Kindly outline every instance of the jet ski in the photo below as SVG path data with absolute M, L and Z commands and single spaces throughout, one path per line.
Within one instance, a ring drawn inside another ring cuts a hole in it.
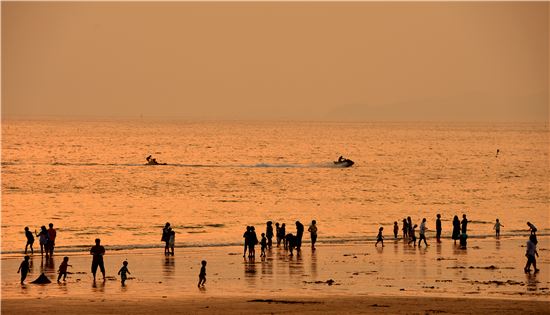
M 150 155 L 146 158 L 147 162 L 147 163 L 144 164 L 147 165 L 167 165 L 167 163 L 161 163 L 157 162 L 155 158 L 151 158 L 153 157 Z
M 342 167 L 350 167 L 355 164 L 354 163 L 352 160 L 345 158 L 340 157 L 338 160 L 333 162 L 336 165 Z

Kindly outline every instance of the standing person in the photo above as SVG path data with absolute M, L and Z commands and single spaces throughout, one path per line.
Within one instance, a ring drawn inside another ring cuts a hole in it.
M 308 229 L 308 232 L 310 232 L 312 250 L 315 250 L 315 245 L 317 238 L 317 232 L 318 230 L 316 224 L 316 220 L 312 220 L 311 224 Z
M 24 284 L 24 280 L 25 280 L 30 269 L 30 265 L 29 262 L 30 258 L 27 254 L 24 258 L 24 260 L 20 265 L 19 269 L 18 269 L 17 273 L 21 273 L 21 279 L 20 283 L 23 284 Z
M 99 267 L 101 272 L 103 276 L 103 280 L 105 280 L 105 270 L 103 257 L 105 253 L 105 249 L 104 247 L 100 245 L 100 239 L 98 238 L 94 240 L 96 245 L 91 248 L 90 250 L 90 254 L 93 255 L 92 262 L 91 270 L 93 275 L 93 279 L 95 283 L 97 268 Z
M 380 227 L 379 230 L 377 237 L 377 240 L 375 244 L 375 247 L 377 247 L 377 245 L 380 241 L 382 243 L 382 247 L 384 247 L 383 241 L 383 237 L 382 233 L 383 231 L 383 227 Z
M 286 237 L 286 224 L 284 223 L 283 222 L 280 229 L 281 237 L 281 241 L 282 239 L 284 249 L 287 250 L 287 243 L 285 239 Z
M 272 247 L 272 239 L 274 235 L 273 230 L 272 221 L 268 221 L 266 224 L 266 234 L 265 232 L 267 239 L 267 245 L 270 250 Z
M 460 221 L 457 215 L 455 215 L 453 219 L 453 224 L 452 239 L 454 240 L 454 244 L 456 245 L 456 241 L 459 239 L 460 235 Z
M 163 242 L 165 242 L 165 247 L 164 252 L 165 256 L 166 256 L 170 255 L 169 244 L 170 236 L 172 228 L 169 222 L 167 222 L 164 227 L 162 231 L 162 235 L 161 240 Z
M 247 226 L 246 229 L 247 230 L 243 233 L 244 245 L 243 257 L 246 257 L 246 253 L 249 246 L 248 244 L 249 240 L 249 238 L 250 226 Z
M 70 257 L 65 257 L 64 256 L 63 261 L 60 265 L 58 270 L 59 276 L 58 274 L 57 282 L 59 283 L 62 276 L 63 276 L 63 281 L 66 281 L 67 271 L 67 269 L 70 265 L 71 267 L 73 266 L 68 264 L 69 258 Z
M 425 233 L 427 229 L 426 224 L 426 218 L 423 218 L 421 225 L 420 223 L 419 234 L 419 239 L 418 246 L 420 247 L 422 239 L 424 241 L 426 248 L 428 245 L 426 239 Z
M 121 285 L 124 286 L 125 286 L 125 282 L 127 278 L 127 274 L 131 274 L 127 267 L 128 266 L 128 262 L 126 261 L 124 261 L 122 266 L 118 273 L 121 277 Z
M 435 216 L 437 217 L 436 222 L 436 237 L 437 243 L 441 243 L 441 239 L 440 241 L 442 229 L 441 219 L 441 215 L 439 214 L 438 214 Z
M 394 223 L 394 239 L 397 239 L 398 237 L 398 232 L 399 230 L 398 223 L 396 220 Z
M 24 230 L 25 230 L 25 234 L 27 241 L 25 248 L 25 256 L 27 253 L 27 249 L 30 245 L 31 255 L 32 255 L 34 251 L 33 250 L 33 245 L 35 240 L 34 237 L 33 233 L 29 231 L 29 227 L 25 227 Z
M 536 251 L 537 240 L 535 235 L 530 235 L 529 240 L 527 243 L 527 247 L 526 252 L 527 261 L 526 265 L 524 269 L 525 273 L 530 273 L 530 266 L 533 265 L 535 273 L 539 272 L 539 269 L 537 269 L 536 264 L 536 257 L 538 257 L 539 256 L 537 250 Z
M 46 257 L 47 259 L 49 254 L 48 247 L 47 248 L 49 239 L 48 232 L 45 226 L 41 226 L 41 229 L 37 236 L 39 238 L 39 242 L 41 251 L 41 256 L 45 255 L 44 254 L 45 251 L 46 253 Z
M 275 231 L 277 244 L 277 247 L 279 247 L 282 239 L 280 232 L 280 225 L 277 221 L 277 223 L 275 223 L 275 227 L 276 227 Z
M 407 220 L 404 217 L 403 222 L 402 230 L 403 232 L 403 239 L 406 239 L 408 236 L 409 227 L 408 226 Z
M 462 234 L 466 234 L 467 232 L 467 227 L 468 221 L 466 217 L 466 214 L 463 214 L 463 218 L 461 222 L 461 230 Z
M 414 224 L 411 228 L 409 232 L 409 237 L 410 239 L 408 243 L 409 245 L 412 242 L 415 247 L 416 247 L 416 241 L 415 230 L 418 225 L 416 224 Z
M 494 224 L 494 229 L 496 234 L 496 238 L 499 238 L 500 236 L 500 227 L 504 227 L 499 221 L 498 217 L 496 220 L 495 226 Z
M 258 243 L 258 240 L 257 235 L 255 231 L 255 227 L 253 226 L 250 227 L 250 228 L 248 244 L 249 246 L 249 257 L 254 258 L 255 256 L 255 245 L 259 244 Z
M 300 255 L 301 251 L 301 247 L 304 230 L 304 228 L 303 224 L 298 221 L 296 221 L 296 244 L 296 251 L 298 256 Z
M 408 216 L 407 219 L 408 234 L 409 240 L 413 235 L 412 236 L 413 227 L 412 220 L 410 216 Z M 415 239 L 416 241 L 416 238 Z
M 198 287 L 204 286 L 204 285 L 206 281 L 206 268 L 207 262 L 204 260 L 202 260 L 201 263 L 202 266 L 199 274 L 199 278 Z
M 53 253 L 55 245 L 56 235 L 56 231 L 53 227 L 53 223 L 49 223 L 48 235 L 49 239 L 48 243 L 48 247 L 50 254 L 50 256 L 53 256 Z
M 174 256 L 175 240 L 175 232 L 176 231 L 172 230 L 170 232 L 169 242 L 169 246 L 171 251 L 170 255 Z
M 260 257 L 265 257 L 266 255 L 266 253 L 265 252 L 268 245 L 268 242 L 265 233 L 261 233 L 261 239 L 260 243 L 261 247 L 261 253 Z

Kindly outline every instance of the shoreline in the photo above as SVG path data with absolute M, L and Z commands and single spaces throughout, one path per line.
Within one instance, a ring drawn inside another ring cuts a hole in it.
M 322 240 L 318 240 L 316 244 L 322 246 L 359 245 L 374 244 L 377 240 L 376 236 L 368 236 L 360 238 L 326 239 Z M 134 251 L 164 249 L 164 244 L 159 242 L 155 244 L 146 244 L 124 245 L 119 244 L 111 245 L 103 245 L 109 251 Z M 214 243 L 197 244 L 185 242 L 175 245 L 175 249 L 212 248 L 225 248 L 243 246 L 242 242 Z M 495 238 L 494 234 L 474 235 L 468 235 L 468 240 L 492 240 L 496 241 L 517 240 L 521 240 L 529 238 L 524 234 L 510 234 L 501 234 L 499 239 Z M 90 247 L 94 245 L 92 243 L 85 245 L 63 246 L 56 246 L 56 253 L 71 254 L 87 254 Z M 21 255 L 25 255 L 23 250 L 9 250 L 0 252 L 1 259 L 21 257 Z M 404 241 L 401 235 L 396 239 L 388 235 L 384 242 Z M 429 241 L 435 241 L 435 232 L 431 232 L 427 234 Z M 40 245 L 35 241 L 35 256 L 40 254 Z M 549 232 L 536 233 L 538 237 L 545 237 L 550 236 Z M 442 236 L 440 240 L 452 242 L 451 236 Z M 302 242 L 302 244 L 312 244 L 308 235 Z

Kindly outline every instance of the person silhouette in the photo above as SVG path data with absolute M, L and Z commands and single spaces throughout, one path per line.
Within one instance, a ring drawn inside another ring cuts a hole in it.
M 91 272 L 92 270 L 93 278 L 93 279 L 95 283 L 97 268 L 99 267 L 101 272 L 103 276 L 103 280 L 105 280 L 105 270 L 103 257 L 105 253 L 105 248 L 99 244 L 101 242 L 99 238 L 95 239 L 95 245 L 90 249 L 90 253 L 92 256 L 93 254 Z
M 25 231 L 25 235 L 27 239 L 27 242 L 25 248 L 25 254 L 27 254 L 27 249 L 30 245 L 31 255 L 32 255 L 34 251 L 33 250 L 33 245 L 35 240 L 32 232 L 30 232 L 29 227 L 25 227 L 24 229 Z
M 24 284 L 24 280 L 25 280 L 30 269 L 30 264 L 29 262 L 30 258 L 27 254 L 24 258 L 23 262 L 21 263 L 17 272 L 21 274 L 21 278 L 20 283 L 23 284 Z
M 204 260 L 202 260 L 201 263 L 202 266 L 199 274 L 199 278 L 198 287 L 203 287 L 206 281 L 206 268 L 207 262 Z
M 304 230 L 304 226 L 303 225 L 300 221 L 296 221 L 296 231 L 297 229 L 296 236 L 296 249 L 297 255 L 300 255 L 301 251 L 301 247 Z
M 57 282 L 60 282 L 61 277 L 63 276 L 63 282 L 64 280 L 65 282 L 68 271 L 67 273 L 67 269 L 70 265 L 71 267 L 73 266 L 68 264 L 69 258 L 70 257 L 64 257 L 63 261 L 60 265 L 58 270 L 59 276 L 58 274 Z
M 127 267 L 128 266 L 128 262 L 126 261 L 124 261 L 122 266 L 118 273 L 121 277 L 121 285 L 124 286 L 125 286 L 125 282 L 127 279 L 127 274 L 131 274 Z

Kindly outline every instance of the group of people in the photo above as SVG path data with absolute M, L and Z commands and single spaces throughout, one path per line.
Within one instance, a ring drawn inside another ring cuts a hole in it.
M 34 253 L 33 245 L 35 240 L 35 235 L 39 240 L 40 248 L 42 257 L 45 253 L 46 259 L 52 255 L 53 255 L 57 233 L 56 229 L 53 228 L 53 224 L 49 222 L 49 230 L 45 226 L 41 226 L 40 232 L 34 231 L 34 233 L 30 231 L 29 227 L 24 228 L 27 241 L 25 247 L 25 255 L 30 247 L 31 254 L 35 254 Z
M 259 244 L 261 250 L 260 257 L 266 257 L 266 249 L 271 249 L 273 245 L 273 237 L 276 237 L 277 248 L 282 244 L 284 249 L 289 251 L 291 256 L 293 256 L 295 248 L 297 255 L 301 255 L 301 248 L 304 231 L 304 225 L 299 221 L 295 221 L 296 229 L 296 233 L 286 233 L 286 224 L 275 223 L 275 231 L 273 230 L 273 221 L 266 221 L 266 229 L 264 233 L 261 233 L 261 240 L 258 239 L 254 226 L 247 226 L 243 235 L 244 241 L 244 246 L 243 257 L 247 257 L 247 250 L 248 252 L 248 258 L 255 258 L 255 246 Z M 317 229 L 316 220 L 312 220 L 311 224 L 308 229 L 310 233 L 312 250 L 315 250 L 315 245 L 317 238 Z
M 277 248 L 282 242 L 284 249 L 289 251 L 291 257 L 295 248 L 297 255 L 300 255 L 304 229 L 304 225 L 299 221 L 295 221 L 296 233 L 286 233 L 286 224 L 275 223 L 275 232 L 272 221 L 267 221 L 265 232 L 261 234 L 261 238 L 259 241 L 254 226 L 247 226 L 244 236 L 244 247 L 243 258 L 248 253 L 249 258 L 255 258 L 255 245 L 260 244 L 261 251 L 260 257 L 266 257 L 266 250 L 271 249 L 273 245 L 273 237 L 276 237 Z M 40 233 L 35 233 L 40 242 L 42 255 L 46 252 L 46 258 L 51 257 L 55 248 L 56 231 L 50 222 L 48 230 L 42 225 Z M 539 271 L 536 266 L 536 258 L 538 254 L 536 247 L 538 242 L 536 235 L 537 229 L 531 222 L 527 222 L 530 232 L 526 253 L 527 261 L 524 271 L 528 273 L 532 264 L 535 273 Z M 105 269 L 103 257 L 105 253 L 105 249 L 99 238 L 95 240 L 95 245 L 89 250 L 92 257 L 91 271 L 95 283 L 97 270 L 99 267 L 105 281 Z M 461 222 L 455 214 L 453 222 L 452 238 L 455 242 L 459 240 L 460 248 L 466 249 L 467 230 L 468 220 L 464 213 Z M 168 221 L 163 228 L 161 241 L 165 242 L 165 255 L 174 255 L 174 248 L 175 234 Z M 413 224 L 410 216 L 403 220 L 402 230 L 403 234 L 403 239 L 416 246 L 416 232 L 417 224 Z M 26 255 L 17 272 L 21 274 L 21 284 L 23 284 L 30 269 L 30 256 Z M 418 247 L 424 241 L 425 246 L 429 246 L 426 240 L 427 219 L 423 217 L 419 230 Z M 311 247 L 314 251 L 318 232 L 316 220 L 312 220 L 311 224 L 308 229 L 311 239 Z M 57 280 L 59 283 L 61 279 L 66 280 L 69 257 L 65 257 L 59 267 Z M 27 240 L 25 248 L 25 255 L 29 246 L 32 255 L 33 251 L 34 235 L 25 226 L 25 233 Z M 441 215 L 437 213 L 435 222 L 436 230 L 436 241 L 440 244 L 442 230 Z M 118 273 L 121 277 L 123 287 L 129 273 L 128 262 L 124 261 Z M 206 279 L 206 261 L 202 260 L 198 287 L 204 286 Z M 384 246 L 383 227 L 380 226 L 375 246 L 380 243 Z M 497 218 L 494 227 L 497 239 L 500 235 L 500 230 L 503 226 Z M 399 230 L 398 222 L 394 221 L 394 239 L 397 239 Z

